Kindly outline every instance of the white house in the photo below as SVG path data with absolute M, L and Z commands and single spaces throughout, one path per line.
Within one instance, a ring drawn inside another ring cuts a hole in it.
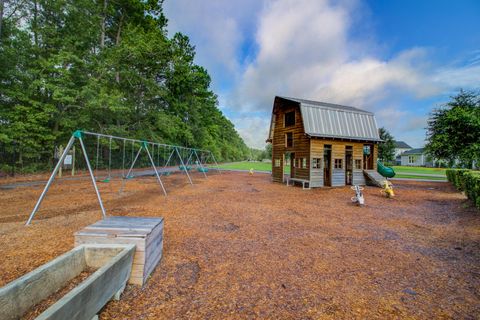
M 425 166 L 429 167 L 433 166 L 433 162 L 431 158 L 432 157 L 427 156 L 425 152 L 424 148 L 419 148 L 415 149 L 407 150 L 400 155 L 401 159 L 401 165 L 404 166 Z
M 401 164 L 401 159 L 400 155 L 405 152 L 409 150 L 413 149 L 413 148 L 403 141 L 395 141 L 395 149 L 394 149 L 396 164 L 399 165 Z

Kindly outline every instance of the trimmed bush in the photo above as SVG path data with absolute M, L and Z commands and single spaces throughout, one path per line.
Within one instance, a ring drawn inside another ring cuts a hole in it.
M 464 169 L 450 169 L 446 171 L 447 178 L 459 191 L 464 191 L 468 198 L 472 200 L 475 206 L 480 209 L 480 171 L 476 171 Z
M 474 203 L 476 207 L 480 209 L 480 172 L 476 171 L 470 171 L 464 174 L 465 186 L 465 192 L 468 198 L 472 200 Z
M 465 186 L 463 177 L 464 173 L 468 172 L 470 170 L 466 169 L 447 169 L 446 172 L 447 180 L 453 184 L 458 190 L 463 191 Z

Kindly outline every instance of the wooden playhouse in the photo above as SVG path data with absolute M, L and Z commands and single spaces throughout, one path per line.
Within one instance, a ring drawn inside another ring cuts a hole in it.
M 378 144 L 380 140 L 375 117 L 373 113 L 352 107 L 328 103 L 276 96 L 274 102 L 269 135 L 267 142 L 272 143 L 272 176 L 274 182 L 299 182 L 310 187 L 357 185 L 364 185 L 370 180 L 378 180 L 377 166 Z M 290 167 L 290 174 L 286 174 L 286 167 Z

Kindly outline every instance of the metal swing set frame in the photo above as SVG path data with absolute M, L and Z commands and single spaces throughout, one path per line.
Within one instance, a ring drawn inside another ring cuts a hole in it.
M 25 225 L 30 225 L 34 217 L 46 195 L 65 159 L 68 153 L 76 141 L 79 141 L 86 165 L 102 212 L 102 219 L 106 218 L 106 212 L 97 183 L 94 172 L 91 166 L 83 138 L 85 136 L 97 136 L 97 144 L 96 167 L 98 167 L 99 141 L 100 138 L 109 138 L 109 154 L 108 179 L 110 179 L 111 171 L 111 159 L 112 139 L 123 141 L 123 156 L 122 163 L 123 171 L 125 168 L 125 145 L 127 141 L 132 143 L 132 157 L 133 155 L 133 145 L 138 142 L 140 146 L 130 166 L 127 174 L 122 174 L 123 181 L 122 190 L 126 180 L 132 178 L 132 171 L 143 149 L 147 154 L 155 175 L 164 195 L 167 196 L 167 192 L 160 176 L 162 172 L 170 172 L 166 170 L 175 154 L 179 158 L 181 165 L 179 168 L 181 172 L 185 172 L 190 184 L 194 185 L 189 172 L 188 166 L 193 163 L 195 156 L 199 171 L 203 173 L 204 177 L 207 178 L 208 167 L 205 166 L 210 158 L 215 165 L 215 169 L 221 174 L 221 171 L 215 158 L 212 152 L 207 150 L 183 147 L 142 140 L 121 137 L 79 130 L 75 130 L 69 140 L 47 182 Z M 162 147 L 171 149 L 168 159 L 160 172 L 160 174 L 151 152 L 150 153 L 149 146 L 153 147 L 157 146 L 160 153 L 160 148 Z M 183 159 L 180 150 L 189 154 L 186 163 Z M 199 152 L 208 155 L 202 163 L 202 157 L 199 156 Z

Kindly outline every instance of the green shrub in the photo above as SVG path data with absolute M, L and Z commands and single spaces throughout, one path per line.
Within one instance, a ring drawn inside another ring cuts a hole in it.
M 464 183 L 463 175 L 470 170 L 466 169 L 447 169 L 446 172 L 447 180 L 453 184 L 458 190 L 463 191 L 465 186 Z
M 480 209 L 480 171 L 469 170 L 465 169 L 450 169 L 446 171 L 447 179 L 459 190 L 464 191 L 468 198 L 472 200 L 475 206 Z
M 471 171 L 464 174 L 465 186 L 465 192 L 468 198 L 471 199 L 477 208 L 480 208 L 480 173 L 477 171 Z

